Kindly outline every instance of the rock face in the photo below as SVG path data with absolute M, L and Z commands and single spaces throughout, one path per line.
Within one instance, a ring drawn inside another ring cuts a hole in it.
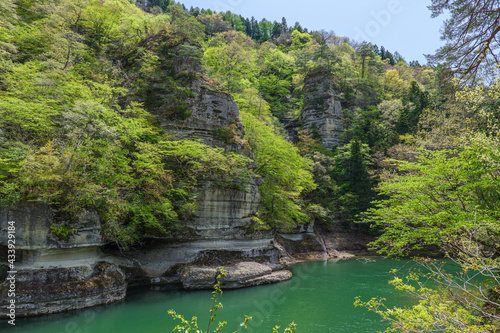
M 224 271 L 228 274 L 220 280 L 222 289 L 232 289 L 259 285 L 279 282 L 287 280 L 292 277 L 292 273 L 287 270 L 282 270 L 274 272 L 269 266 L 253 262 L 241 262 L 231 266 L 225 266 Z M 181 278 L 182 284 L 185 289 L 211 289 L 216 282 L 216 278 L 219 273 L 219 267 L 210 266 L 206 267 L 200 266 L 189 266 L 184 268 L 181 274 Z
M 193 229 L 194 237 L 201 239 L 244 239 L 249 237 L 246 233 L 247 228 L 251 222 L 251 218 L 257 211 L 259 207 L 261 196 L 258 186 L 257 179 L 254 178 L 246 187 L 244 190 L 230 189 L 226 189 L 218 187 L 212 182 L 206 182 L 198 189 L 199 193 L 197 201 L 197 210 L 194 218 L 186 223 L 189 227 Z
M 51 232 L 51 224 L 57 225 L 57 211 L 44 204 L 33 202 L 18 203 L 15 207 L 0 207 L 0 244 L 7 244 L 7 221 L 14 221 L 16 229 L 16 250 L 41 251 L 48 249 L 60 249 L 67 248 L 100 246 L 102 242 L 100 232 L 101 226 L 99 218 L 95 211 L 88 211 L 81 215 L 74 226 L 77 231 L 66 240 L 60 239 Z
M 236 263 L 250 261 L 264 263 L 274 270 L 283 269 L 283 265 L 279 264 L 280 254 L 274 245 L 273 238 L 269 239 L 243 240 L 213 240 L 182 242 L 170 242 L 161 239 L 147 240 L 141 248 L 129 251 L 120 256 L 114 252 L 110 257 L 106 257 L 107 260 L 116 264 L 125 272 L 126 278 L 130 285 L 149 285 L 182 284 L 181 274 L 184 268 L 191 265 L 198 266 L 232 266 Z
M 226 93 L 217 91 L 204 84 L 200 81 L 195 81 L 191 88 L 195 95 L 194 97 L 188 99 L 188 108 L 192 114 L 185 120 L 174 119 L 171 117 L 165 118 L 161 114 L 157 116 L 161 122 L 162 127 L 168 132 L 172 133 L 177 139 L 200 139 L 206 144 L 212 147 L 219 147 L 223 148 L 227 151 L 242 153 L 244 146 L 244 128 L 239 118 L 239 109 L 232 96 Z
M 52 313 L 77 309 L 113 302 L 124 298 L 127 286 L 124 275 L 116 265 L 100 261 L 101 251 L 100 220 L 95 212 L 87 212 L 81 216 L 74 226 L 76 230 L 68 239 L 60 239 L 52 232 L 50 226 L 58 224 L 57 211 L 47 205 L 39 203 L 21 203 L 14 207 L 0 207 L 0 246 L 5 254 L 8 245 L 7 232 L 10 220 L 14 222 L 15 234 L 15 286 L 16 316 L 25 316 Z M 9 298 L 10 282 L 4 269 L 4 274 L 0 274 L 0 318 L 8 315 L 5 311 Z
M 176 139 L 200 140 L 209 146 L 221 148 L 227 151 L 244 154 L 245 143 L 244 136 L 244 128 L 239 119 L 239 109 L 232 96 L 226 93 L 217 91 L 207 85 L 200 79 L 192 84 L 190 88 L 194 93 L 194 97 L 187 99 L 190 115 L 187 119 L 183 120 L 155 111 L 163 129 L 173 134 Z M 261 197 L 258 186 L 262 183 L 259 178 L 254 177 L 244 189 L 238 190 L 224 187 L 213 181 L 204 181 L 198 188 L 197 210 L 194 217 L 183 223 L 194 231 L 187 239 L 240 239 L 245 238 L 246 227 L 250 224 L 251 216 L 255 214 L 259 208 Z
M 325 148 L 329 149 L 340 144 L 341 136 L 344 130 L 342 123 L 343 115 L 341 103 L 336 97 L 335 86 L 333 81 L 329 74 L 316 70 L 308 74 L 304 81 L 304 106 L 299 121 L 304 128 L 310 130 L 313 134 L 317 134 L 321 138 L 322 144 Z
M 15 276 L 16 290 L 16 316 L 20 317 L 60 312 L 84 308 L 118 301 L 125 297 L 127 285 L 124 280 L 124 275 L 116 266 L 108 263 L 101 262 L 95 264 L 70 267 L 48 268 L 21 268 Z M 0 317 L 7 317 L 7 310 L 9 286 L 10 281 L 6 280 L 0 284 Z
M 288 254 L 292 255 L 315 252 L 321 253 L 324 252 L 324 246 L 320 242 L 314 233 L 303 233 L 299 234 L 283 234 L 277 235 L 277 238 L 280 244 L 281 244 Z

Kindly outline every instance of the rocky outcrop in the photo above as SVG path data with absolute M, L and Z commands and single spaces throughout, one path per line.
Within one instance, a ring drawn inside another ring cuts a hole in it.
M 325 252 L 323 244 L 317 238 L 316 234 L 312 233 L 303 233 L 299 234 L 277 234 L 277 240 L 283 247 L 288 254 L 293 256 L 299 254 L 309 253 L 313 252 L 317 253 L 321 253 Z
M 340 144 L 341 136 L 344 130 L 342 123 L 343 115 L 341 103 L 337 96 L 334 82 L 331 75 L 320 70 L 314 70 L 305 77 L 304 84 L 304 106 L 299 121 L 303 128 L 309 130 L 313 135 L 321 137 L 321 143 L 325 148 L 329 149 Z
M 261 198 L 258 179 L 254 177 L 244 189 L 237 189 L 223 188 L 212 182 L 205 182 L 198 188 L 197 209 L 195 215 L 190 221 L 186 221 L 186 226 L 189 226 L 192 230 L 191 238 L 202 239 L 216 239 L 218 240 L 227 239 L 231 240 L 251 238 L 262 238 L 257 235 L 248 235 L 248 229 L 251 223 L 251 218 L 257 211 L 259 207 Z M 264 237 L 270 238 L 271 234 Z
M 122 253 L 111 253 L 105 259 L 114 263 L 125 272 L 127 281 L 132 285 L 149 285 L 182 284 L 181 275 L 183 268 L 191 265 L 200 266 L 231 266 L 239 262 L 250 261 L 264 263 L 275 270 L 284 268 L 280 263 L 280 252 L 275 248 L 273 238 L 269 239 L 243 240 L 213 240 L 182 242 L 154 239 L 146 240 L 142 247 Z
M 184 120 L 164 116 L 160 114 L 158 116 L 162 126 L 167 132 L 172 133 L 178 140 L 187 139 L 199 139 L 206 144 L 212 147 L 220 147 L 232 152 L 243 153 L 244 145 L 244 128 L 239 118 L 239 109 L 231 95 L 217 90 L 205 84 L 201 81 L 195 81 L 191 87 L 195 96 L 187 100 L 190 116 Z
M 30 203 L 21 203 L 14 207 L 0 207 L 0 247 L 5 248 L 2 252 L 7 253 L 9 220 L 15 228 L 15 260 L 14 264 L 16 316 L 36 315 L 73 310 L 113 302 L 124 298 L 127 286 L 124 275 L 116 265 L 100 261 L 101 249 L 100 220 L 95 212 L 87 211 L 72 225 L 73 229 L 66 238 L 60 238 L 51 230 L 51 226 L 64 225 L 63 221 L 56 210 L 45 204 L 34 202 Z M 8 274 L 0 274 L 0 317 L 8 316 L 5 311 L 7 304 L 11 299 L 8 295 L 11 288 L 11 281 Z
M 16 245 L 16 249 L 26 251 L 37 251 L 42 255 L 44 250 L 51 249 L 59 249 L 81 247 L 96 247 L 100 246 L 102 241 L 100 233 L 101 227 L 100 221 L 98 215 L 95 211 L 86 211 L 80 215 L 77 221 L 71 223 L 74 230 L 70 234 L 68 238 L 59 238 L 51 230 L 52 225 L 56 226 L 64 224 L 64 220 L 58 216 L 58 211 L 47 205 L 37 202 L 25 202 L 12 207 L 0 207 L 0 244 L 7 244 L 7 230 L 8 226 L 7 221 L 15 221 Z
M 54 313 L 84 308 L 114 302 L 125 298 L 127 285 L 123 274 L 115 265 L 101 262 L 90 265 L 81 265 L 72 267 L 42 268 L 22 268 L 15 274 L 16 310 L 16 316 L 20 317 Z M 10 289 L 8 280 L 4 280 L 0 285 L 0 318 L 7 318 L 7 307 L 9 300 L 8 294 Z
M 322 239 L 329 257 L 333 258 L 359 256 L 371 256 L 376 255 L 375 251 L 369 249 L 367 244 L 376 240 L 376 236 L 364 235 L 360 234 L 359 231 L 353 229 L 347 225 L 342 224 L 338 222 L 334 222 L 329 228 L 322 226 L 318 226 L 318 231 Z
M 287 280 L 292 277 L 292 273 L 287 270 L 281 270 L 273 272 L 272 268 L 266 265 L 254 262 L 241 262 L 234 265 L 224 267 L 225 275 L 220 280 L 222 289 L 232 289 L 259 285 L 279 282 Z M 183 269 L 181 273 L 181 281 L 184 288 L 188 290 L 193 289 L 212 289 L 220 272 L 220 268 L 215 266 L 188 266 Z

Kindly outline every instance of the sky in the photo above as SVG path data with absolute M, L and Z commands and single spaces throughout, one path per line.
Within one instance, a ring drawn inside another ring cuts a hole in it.
M 312 30 L 319 30 L 334 31 L 336 35 L 350 38 L 360 42 L 364 40 L 384 47 L 392 53 L 397 51 L 408 61 L 417 60 L 422 64 L 427 63 L 424 54 L 433 54 L 443 43 L 440 39 L 440 31 L 445 17 L 432 18 L 427 6 L 431 4 L 431 0 L 286 0 L 180 0 L 187 8 L 191 6 L 214 10 L 218 12 L 229 10 L 234 13 L 250 18 L 254 16 L 259 22 L 263 17 L 268 20 L 281 22 L 281 18 L 285 17 L 289 26 L 293 26 L 298 20 L 302 27 Z

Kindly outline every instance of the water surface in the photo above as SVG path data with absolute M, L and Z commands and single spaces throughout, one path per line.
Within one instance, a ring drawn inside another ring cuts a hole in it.
M 415 302 L 405 294 L 397 291 L 387 282 L 393 276 L 387 272 L 394 268 L 410 266 L 409 261 L 395 261 L 379 259 L 361 260 L 320 261 L 302 264 L 291 267 L 294 275 L 292 280 L 278 284 L 226 291 L 219 299 L 224 305 L 217 320 L 228 320 L 228 327 L 222 332 L 232 332 L 238 329 L 245 314 L 253 317 L 246 331 L 259 333 L 272 332 L 273 325 L 281 325 L 282 329 L 294 320 L 297 324 L 297 333 L 321 333 L 325 332 L 348 333 L 367 333 L 383 331 L 387 326 L 378 316 L 362 308 L 355 308 L 353 304 L 356 296 L 362 296 L 363 301 L 378 296 L 384 296 L 390 305 L 408 305 Z M 5 333 L 23 332 L 28 333 L 148 333 L 171 332 L 179 322 L 174 322 L 166 312 L 171 308 L 188 318 L 198 316 L 201 328 L 206 331 L 208 320 L 209 310 L 212 304 L 210 291 L 200 291 L 188 292 L 176 289 L 156 290 L 149 288 L 130 289 L 127 298 L 122 302 L 69 313 L 51 315 L 25 319 L 17 319 L 15 327 L 1 323 L 0 332 Z

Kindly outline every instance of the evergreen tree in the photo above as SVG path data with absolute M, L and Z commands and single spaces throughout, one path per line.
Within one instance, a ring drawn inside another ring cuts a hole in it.
M 283 31 L 288 31 L 289 29 L 286 18 L 284 17 L 282 17 L 282 21 L 281 24 Z
M 468 79 L 475 80 L 476 75 L 483 69 L 494 69 L 499 63 L 499 43 L 498 38 L 500 31 L 499 23 L 500 7 L 497 0 L 453 0 L 432 0 L 432 5 L 428 8 L 432 10 L 432 17 L 437 17 L 445 12 L 450 14 L 450 18 L 444 21 L 441 39 L 447 43 L 439 49 L 436 54 L 427 56 L 430 63 L 437 64 L 444 64 L 454 72 L 459 74 Z
M 293 30 L 296 30 L 302 33 L 304 32 L 304 30 L 300 24 L 299 22 L 296 22 L 293 28 Z
M 247 18 L 244 19 L 245 30 L 245 34 L 250 37 L 252 37 L 252 31 L 253 31 L 251 21 Z
M 259 40 L 261 36 L 259 25 L 257 20 L 252 16 L 251 21 L 250 19 L 251 29 L 251 35 L 248 35 L 252 38 L 256 40 Z
M 167 8 L 170 4 L 171 0 L 150 0 L 149 3 L 149 5 L 151 8 L 156 6 L 161 8 L 165 13 L 167 9 Z
M 387 51 L 385 53 L 385 59 L 388 59 L 389 60 L 389 64 L 393 66 L 396 64 L 395 58 L 394 57 L 391 52 Z
M 335 164 L 333 176 L 339 188 L 337 196 L 337 204 L 341 219 L 345 222 L 352 222 L 357 219 L 357 215 L 367 210 L 371 205 L 371 201 L 375 199 L 374 183 L 369 173 L 369 164 L 370 158 L 368 146 L 361 141 L 356 135 L 348 144 L 338 149 L 335 159 Z
M 380 48 L 380 52 L 379 54 L 382 60 L 386 59 L 386 50 L 384 46 L 381 46 Z
M 409 133 L 413 133 L 417 130 L 417 126 L 421 115 L 424 109 L 430 106 L 431 102 L 430 94 L 426 91 L 422 91 L 416 81 L 413 81 L 407 94 L 403 100 L 405 106 L 396 127 L 398 132 L 401 134 Z
M 278 38 L 281 34 L 283 30 L 282 25 L 276 21 L 273 22 L 272 34 L 272 38 Z
M 357 53 L 358 53 L 361 59 L 362 64 L 361 71 L 361 78 L 364 78 L 365 76 L 367 58 L 375 56 L 374 55 L 373 50 L 373 46 L 369 43 L 363 42 L 359 48 Z

